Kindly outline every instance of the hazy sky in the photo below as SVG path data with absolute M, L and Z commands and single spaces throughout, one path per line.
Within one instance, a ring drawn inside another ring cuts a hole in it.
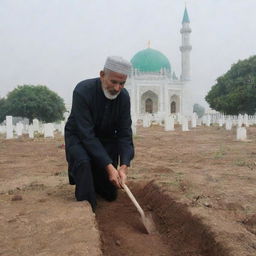
M 45 85 L 63 97 L 66 103 L 71 103 L 72 91 L 75 85 L 83 79 L 97 76 L 108 55 L 120 55 L 129 60 L 139 51 L 147 48 L 147 41 L 151 40 L 151 48 L 159 50 L 168 57 L 173 69 L 179 77 L 181 70 L 181 55 L 179 49 L 181 42 L 180 28 L 186 1 L 180 0 L 41 0 L 0 0 L 0 98 L 4 96 L 18 85 L 29 84 L 40 84 Z M 231 65 L 256 53 L 256 0 L 186 0 L 192 31 L 191 36 L 192 49 L 191 53 L 192 81 L 200 103 L 215 81 L 217 77 L 225 73 Z

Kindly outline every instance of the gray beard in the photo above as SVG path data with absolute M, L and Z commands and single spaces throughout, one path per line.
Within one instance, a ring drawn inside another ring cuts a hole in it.
M 121 90 L 116 94 L 114 95 L 110 94 L 107 89 L 106 90 L 102 84 L 102 89 L 104 94 L 107 99 L 112 100 L 116 99 L 119 94 L 120 94 Z

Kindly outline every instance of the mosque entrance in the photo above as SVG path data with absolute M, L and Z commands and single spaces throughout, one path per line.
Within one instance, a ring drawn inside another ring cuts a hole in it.
M 180 112 L 180 96 L 176 95 L 172 95 L 170 99 L 170 110 L 171 114 L 175 114 Z
M 150 90 L 149 90 L 145 92 L 144 92 L 141 97 L 141 107 L 140 112 L 143 113 L 154 113 L 158 112 L 158 95 L 154 92 Z
M 171 113 L 176 113 L 176 102 L 172 101 L 174 102 L 171 102 Z
M 145 112 L 149 113 L 153 113 L 153 103 L 152 99 L 148 98 L 147 98 L 145 102 Z

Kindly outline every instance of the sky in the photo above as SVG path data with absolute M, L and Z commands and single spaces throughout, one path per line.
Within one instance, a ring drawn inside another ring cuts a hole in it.
M 139 51 L 147 48 L 149 39 L 152 49 L 160 50 L 169 60 L 173 71 L 179 76 L 181 72 L 181 54 L 179 48 L 181 44 L 181 36 L 180 31 L 185 5 L 187 6 L 192 31 L 190 38 L 192 47 L 191 56 L 191 81 L 196 93 L 196 102 L 205 106 L 204 97 L 215 83 L 217 78 L 229 70 L 232 64 L 256 54 L 256 0 L 186 0 L 129 0 L 125 1 L 119 0 L 0 0 L 0 97 L 4 97 L 17 86 L 25 84 L 44 85 L 59 94 L 68 105 L 72 102 L 72 90 L 79 81 L 93 77 L 97 77 L 104 64 L 106 57 L 110 55 L 118 55 L 130 60 Z

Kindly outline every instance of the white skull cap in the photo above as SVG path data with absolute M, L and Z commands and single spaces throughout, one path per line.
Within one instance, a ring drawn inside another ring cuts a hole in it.
M 129 75 L 131 71 L 131 68 L 132 66 L 130 62 L 126 60 L 121 57 L 117 56 L 110 56 L 108 57 L 107 58 L 104 67 L 105 68 L 110 70 L 114 72 L 126 75 Z

